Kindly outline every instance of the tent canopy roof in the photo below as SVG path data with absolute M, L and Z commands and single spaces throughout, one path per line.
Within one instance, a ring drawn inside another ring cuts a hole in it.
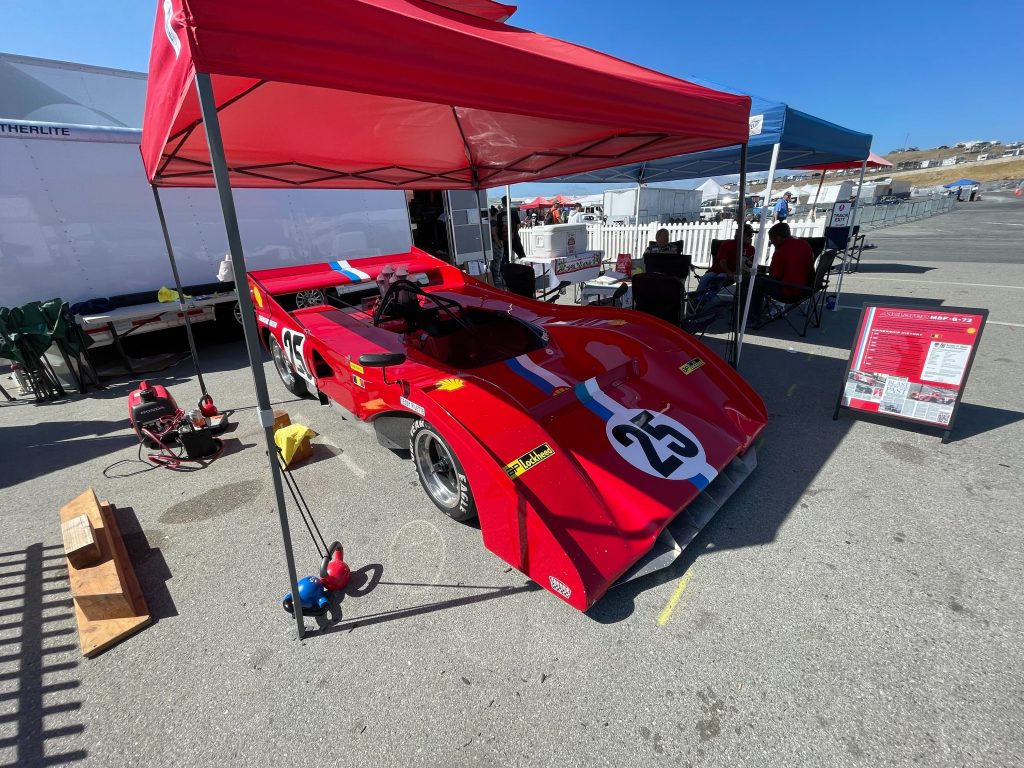
M 783 103 L 751 96 L 747 173 L 769 171 L 774 144 L 780 144 L 777 169 L 796 168 L 833 162 L 856 160 L 858 165 L 869 153 L 872 136 L 847 129 L 795 109 Z M 660 182 L 739 173 L 741 149 L 737 145 L 714 150 L 664 158 L 649 162 L 632 164 L 562 177 L 557 180 L 579 183 L 628 182 Z
M 859 160 L 853 160 L 830 163 L 822 165 L 818 164 L 811 166 L 800 166 L 799 169 L 804 170 L 835 170 L 859 168 L 863 162 L 863 159 Z M 871 151 L 867 158 L 867 167 L 878 168 L 894 167 L 892 163 Z
M 284 6 L 280 0 L 161 0 L 155 24 L 142 147 L 148 179 L 161 186 L 213 186 L 213 180 L 194 82 L 197 71 L 211 75 L 233 185 L 252 187 L 279 186 L 430 189 L 485 188 L 735 144 L 746 139 L 749 99 L 664 75 L 585 48 L 512 27 L 469 12 L 470 7 L 494 5 L 477 0 L 300 0 Z
M 944 185 L 945 188 L 953 188 L 967 186 L 975 186 L 980 185 L 978 181 L 963 178 Z

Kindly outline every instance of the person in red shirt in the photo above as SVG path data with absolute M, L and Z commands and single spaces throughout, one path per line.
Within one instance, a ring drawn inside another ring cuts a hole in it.
M 736 243 L 735 239 L 730 239 L 720 243 L 713 262 L 707 272 L 702 276 L 696 291 L 709 291 L 716 292 L 723 287 L 733 283 L 737 272 Z M 743 248 L 744 256 L 743 272 L 746 276 L 751 271 L 755 250 L 752 243 L 754 234 L 753 227 L 749 224 L 744 224 L 744 244 Z
M 753 291 L 750 316 L 753 320 L 760 316 L 763 310 L 766 297 L 771 297 L 785 303 L 791 303 L 804 297 L 811 290 L 815 275 L 814 256 L 810 245 L 805 241 L 791 236 L 789 225 L 785 223 L 778 223 L 770 228 L 768 232 L 769 240 L 774 247 L 774 251 L 768 277 L 756 279 Z

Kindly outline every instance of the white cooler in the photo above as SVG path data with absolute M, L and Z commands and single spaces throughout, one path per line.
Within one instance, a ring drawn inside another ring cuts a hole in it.
M 526 231 L 531 241 L 533 256 L 564 257 L 572 257 L 587 250 L 587 228 L 585 224 L 561 224 L 555 225 L 535 227 Z

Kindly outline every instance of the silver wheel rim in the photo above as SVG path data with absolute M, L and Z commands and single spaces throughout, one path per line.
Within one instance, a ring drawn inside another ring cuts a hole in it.
M 280 376 L 288 388 L 294 386 L 294 376 L 292 372 L 290 364 L 285 358 L 281 347 L 276 340 L 272 338 L 271 352 L 274 362 Z
M 429 495 L 445 508 L 453 508 L 457 506 L 460 495 L 460 485 L 454 459 L 447 446 L 428 431 L 422 431 L 415 437 L 414 450 L 415 460 L 420 476 Z
M 234 307 L 233 314 L 237 322 L 241 325 L 243 324 L 242 312 L 241 307 L 239 302 L 236 302 Z
M 325 297 L 322 291 L 315 289 L 303 291 L 296 293 L 295 299 L 297 308 L 303 308 L 319 306 L 325 303 Z

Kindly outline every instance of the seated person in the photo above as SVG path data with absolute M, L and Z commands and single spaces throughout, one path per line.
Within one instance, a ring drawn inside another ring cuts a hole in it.
M 734 282 L 737 273 L 736 244 L 735 238 L 720 243 L 715 259 L 709 269 L 701 278 L 698 284 L 697 291 L 707 291 L 716 292 L 722 288 Z M 743 245 L 744 256 L 743 271 L 744 275 L 749 274 L 752 268 L 755 251 L 752 243 L 754 232 L 753 227 L 749 224 L 744 224 Z
M 785 303 L 792 303 L 804 297 L 812 288 L 815 276 L 814 256 L 811 247 L 806 241 L 792 237 L 788 223 L 780 222 L 770 228 L 768 234 L 769 240 L 774 247 L 774 251 L 768 277 L 756 279 L 751 304 L 750 318 L 756 318 L 763 312 L 766 296 Z
M 664 228 L 660 228 L 656 233 L 654 242 L 649 245 L 645 252 L 645 256 L 648 253 L 668 253 L 681 254 L 679 243 L 669 243 L 669 231 Z

